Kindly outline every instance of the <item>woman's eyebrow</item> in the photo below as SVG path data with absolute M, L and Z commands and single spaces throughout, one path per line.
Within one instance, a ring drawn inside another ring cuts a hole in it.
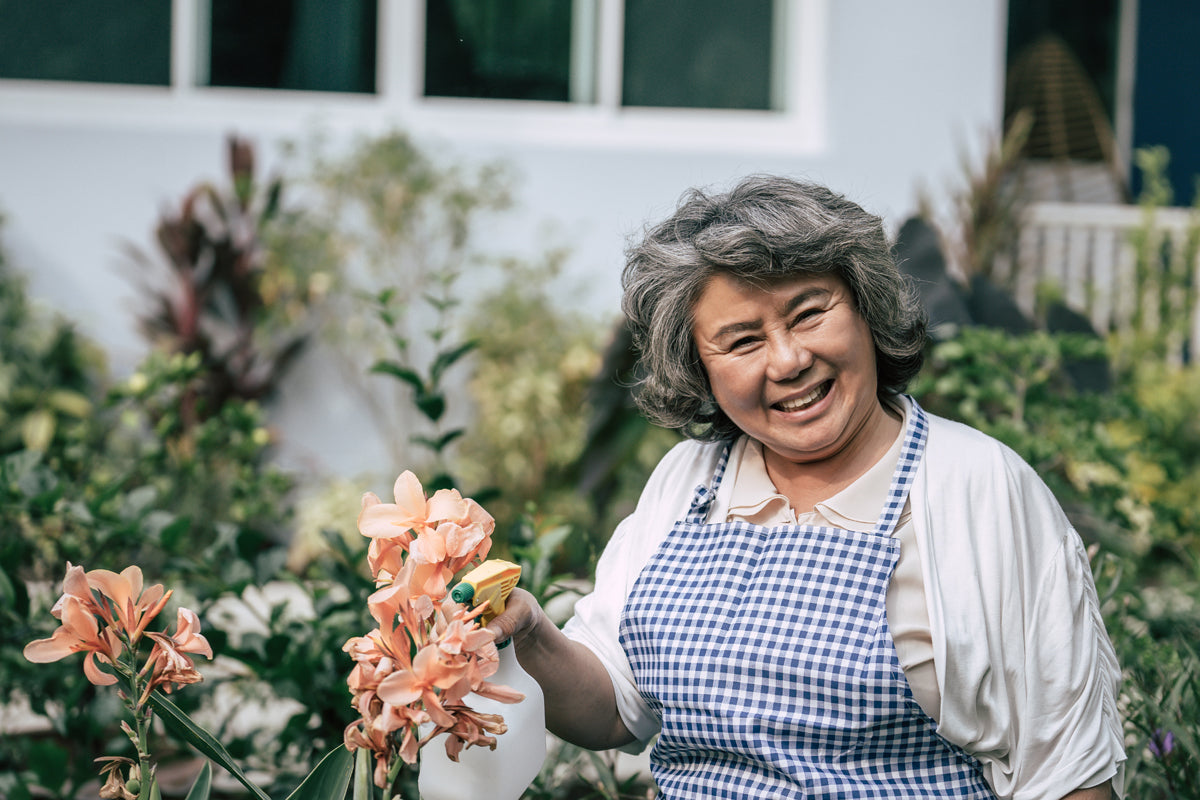
M 723 326 L 714 333 L 712 339 L 716 341 L 731 335 L 759 329 L 763 324 L 761 319 L 750 320 L 730 323 Z
M 810 287 L 800 291 L 788 301 L 784 308 L 784 313 L 790 313 L 803 304 L 816 296 L 830 294 L 829 290 L 821 287 Z
M 730 335 L 757 330 L 763 326 L 763 320 L 759 319 L 734 322 L 724 325 L 713 334 L 712 339 L 716 341 Z M 811 287 L 802 290 L 788 300 L 783 309 L 783 314 L 789 314 L 797 308 L 815 297 L 829 294 L 829 290 L 821 287 Z

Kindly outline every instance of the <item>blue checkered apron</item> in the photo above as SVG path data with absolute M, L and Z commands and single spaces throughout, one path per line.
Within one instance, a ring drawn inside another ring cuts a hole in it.
M 726 467 L 730 447 L 726 447 L 709 487 L 698 487 L 687 516 L 678 522 L 641 572 L 623 610 L 619 635 L 640 691 L 663 726 L 651 756 L 652 773 L 665 798 L 993 798 L 974 758 L 937 735 L 935 722 L 916 703 L 902 671 L 886 619 L 885 594 L 899 555 L 899 542 L 892 537 L 925 445 L 927 420 L 914 402 L 886 504 L 873 533 L 804 525 L 760 526 L 740 522 L 706 523 L 708 511 Z

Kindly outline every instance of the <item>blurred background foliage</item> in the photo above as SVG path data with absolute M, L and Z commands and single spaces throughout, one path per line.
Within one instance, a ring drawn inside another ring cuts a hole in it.
M 11 798 L 71 797 L 94 791 L 92 758 L 129 746 L 112 726 L 117 710 L 85 680 L 75 660 L 34 666 L 20 656 L 24 643 L 52 632 L 50 609 L 67 561 L 95 569 L 140 564 L 150 580 L 176 588 L 176 599 L 200 611 L 217 658 L 201 685 L 180 698 L 273 795 L 289 791 L 351 722 L 343 642 L 370 629 L 364 540 L 354 529 L 361 492 L 386 494 L 393 475 L 348 479 L 290 475 L 273 463 L 272 396 L 290 365 L 321 351 L 368 403 L 401 468 L 414 467 L 426 485 L 455 485 L 482 502 L 497 517 L 496 551 L 524 563 L 526 584 L 563 620 L 574 592 L 585 590 L 601 547 L 658 459 L 679 437 L 645 423 L 629 402 L 629 342 L 615 320 L 589 318 L 563 303 L 554 283 L 567 252 L 551 249 L 533 261 L 479 257 L 471 238 L 482 221 L 505 210 L 512 178 L 499 164 L 470 169 L 439 164 L 398 131 L 363 140 L 343 155 L 309 154 L 292 182 L 256 183 L 248 144 L 231 141 L 229 185 L 202 184 L 158 222 L 156 251 L 134 257 L 147 299 L 147 357 L 131 377 L 113 381 L 101 353 L 67 322 L 29 302 L 20 273 L 0 257 L 0 697 L 0 795 Z M 1187 797 L 1200 782 L 1200 657 L 1200 579 L 1196 540 L 1200 508 L 1200 366 L 1162 360 L 1160 334 L 1124 338 L 1050 333 L 1034 320 L 1025 334 L 969 325 L 933 343 L 913 393 L 928 410 L 977 426 L 1012 446 L 1043 475 L 1090 546 L 1106 618 L 1127 676 L 1121 706 L 1127 720 L 1129 797 Z M 652 785 L 615 756 L 556 748 L 530 798 L 647 797 Z M 1005 205 L 975 183 L 957 202 L 965 219 L 988 219 L 988 231 L 1009 229 L 994 217 Z M 1073 364 L 1106 359 L 1112 372 L 1108 391 L 1081 391 L 1070 377 Z M 1164 270 L 1151 248 L 1141 248 L 1141 268 L 1158 276 L 1166 293 L 1189 276 Z M 161 759 L 164 771 L 195 774 L 195 757 L 164 738 L 174 757 Z M 970 253 L 993 252 L 978 234 Z M 458 279 L 469 270 L 474 292 L 464 292 Z M 217 781 L 217 791 L 236 797 L 238 787 Z

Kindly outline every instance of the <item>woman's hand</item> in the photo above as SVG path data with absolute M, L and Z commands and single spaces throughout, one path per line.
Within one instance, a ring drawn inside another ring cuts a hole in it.
M 495 634 L 495 641 L 498 645 L 512 638 L 514 646 L 521 650 L 523 641 L 536 634 L 538 626 L 544 624 L 553 624 L 546 615 L 531 593 L 518 587 L 513 589 L 506 602 L 504 612 L 493 619 L 486 627 Z
M 511 639 L 520 664 L 540 685 L 544 693 L 547 729 L 568 742 L 593 750 L 609 749 L 630 743 L 634 738 L 621 720 L 617 711 L 612 684 L 606 669 L 595 654 L 585 646 L 567 638 L 546 614 L 529 592 L 517 587 L 509 597 L 504 611 L 486 626 L 496 635 L 497 644 Z

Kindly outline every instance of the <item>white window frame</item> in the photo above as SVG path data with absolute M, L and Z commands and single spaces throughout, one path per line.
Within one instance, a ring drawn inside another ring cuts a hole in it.
M 576 0 L 575 20 L 597 20 L 593 36 L 582 22 L 572 33 L 572 102 L 423 97 L 424 3 L 417 0 L 378 0 L 376 94 L 308 92 L 199 86 L 208 0 L 172 0 L 171 86 L 165 87 L 38 81 L 0 80 L 0 120 L 35 123 L 206 130 L 238 128 L 300 137 L 315 125 L 326 131 L 370 131 L 395 127 L 452 140 L 479 140 L 516 144 L 722 152 L 775 152 L 792 155 L 824 152 L 827 134 L 826 82 L 829 0 L 776 0 L 772 101 L 778 111 L 621 107 L 623 0 Z M 594 74 L 582 67 L 595 64 Z

